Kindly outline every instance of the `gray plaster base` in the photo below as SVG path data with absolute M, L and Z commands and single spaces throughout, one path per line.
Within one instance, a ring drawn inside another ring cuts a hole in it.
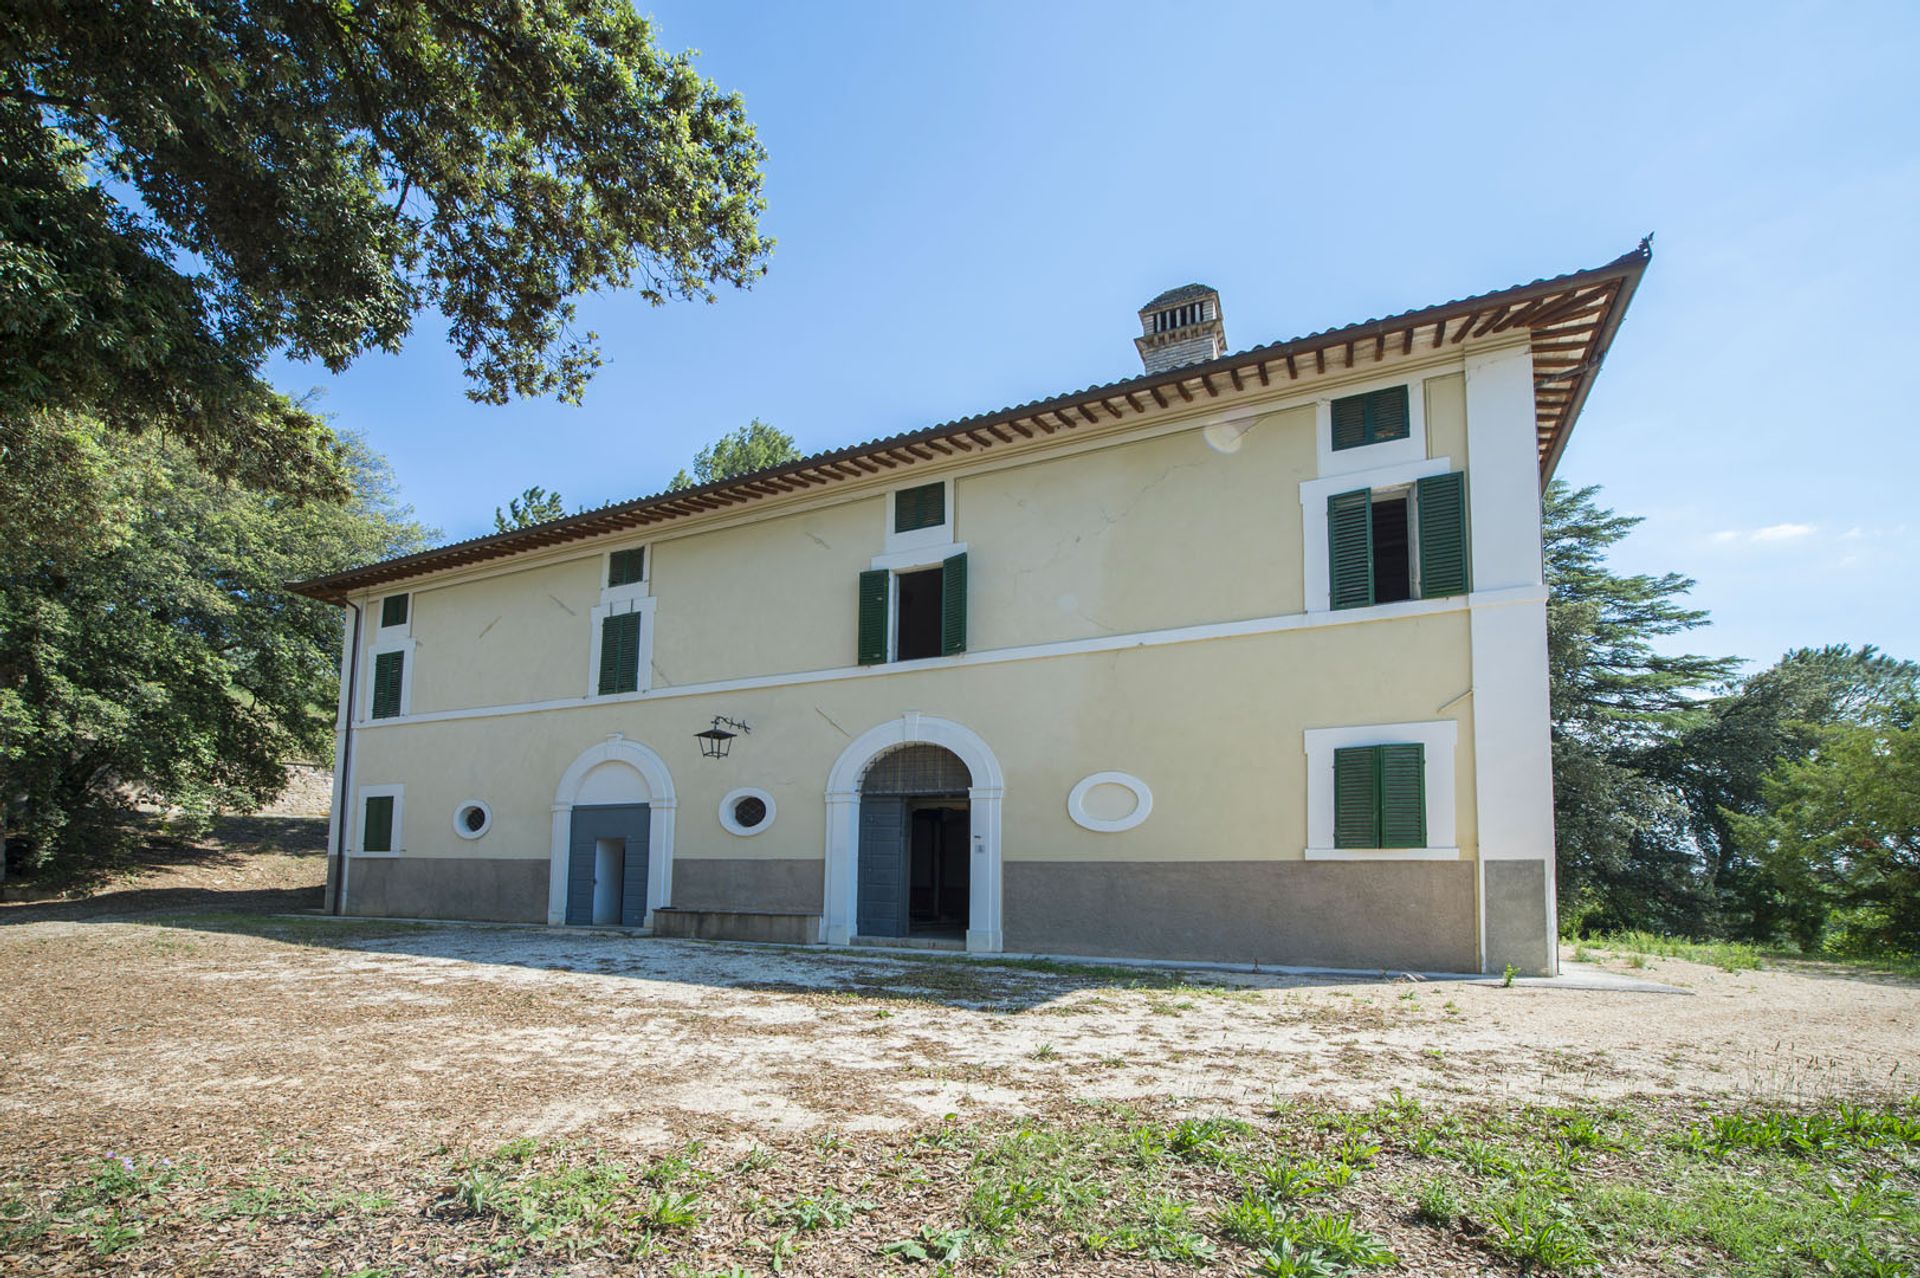
M 1371 970 L 1382 969 L 1465 972 L 1478 970 L 1473 862 L 1008 862 L 1003 871 L 1006 950 Z
M 824 907 L 824 859 L 674 859 L 671 906 L 684 910 L 768 911 L 819 915 Z
M 1546 898 L 1546 865 L 1540 860 L 1490 860 L 1485 863 L 1486 919 L 1486 972 L 1503 972 L 1509 964 L 1520 974 L 1530 976 L 1544 975 L 1552 970 L 1556 945 Z
M 359 916 L 545 923 L 547 915 L 550 868 L 548 859 L 404 857 L 352 857 L 349 863 L 345 913 Z

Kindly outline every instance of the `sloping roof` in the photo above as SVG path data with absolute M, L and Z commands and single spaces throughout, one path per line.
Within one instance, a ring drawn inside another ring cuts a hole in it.
M 851 446 L 707 485 L 634 499 L 529 527 L 475 538 L 290 585 L 298 593 L 335 602 L 359 590 L 546 547 L 640 528 L 966 454 L 1013 446 L 1042 437 L 1135 419 L 1173 406 L 1236 396 L 1251 389 L 1384 360 L 1388 350 L 1410 355 L 1418 342 L 1432 349 L 1525 326 L 1530 331 L 1535 373 L 1536 429 L 1543 482 L 1550 475 L 1651 256 L 1649 239 L 1634 250 L 1601 266 L 1243 350 L 1217 359 L 1087 388 Z
M 1170 289 L 1158 295 L 1142 307 L 1141 311 L 1152 311 L 1212 295 L 1216 292 L 1212 287 L 1198 283 L 1192 283 Z

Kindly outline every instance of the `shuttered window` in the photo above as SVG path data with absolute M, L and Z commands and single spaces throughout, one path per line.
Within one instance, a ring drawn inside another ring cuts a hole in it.
M 1407 438 L 1410 433 L 1409 391 L 1405 384 L 1337 399 L 1332 402 L 1332 448 L 1336 451 L 1377 443 Z
M 1333 494 L 1328 497 L 1329 601 L 1331 609 L 1341 609 L 1368 606 L 1374 602 L 1373 574 L 1371 494 L 1368 489 Z
M 405 593 L 385 597 L 382 602 L 380 623 L 382 627 L 401 626 L 406 624 L 408 619 L 410 596 Z
M 600 663 L 598 677 L 598 691 L 601 696 L 636 691 L 638 685 L 641 612 L 629 612 L 605 617 L 602 621 Z
M 1421 478 L 1415 485 L 1420 597 L 1434 598 L 1468 593 L 1469 586 L 1467 517 L 1463 471 Z
M 406 654 L 400 651 L 377 653 L 374 663 L 372 690 L 371 718 L 378 719 L 398 716 L 401 712 L 403 680 Z
M 1387 490 L 1379 498 L 1366 488 L 1328 496 L 1329 607 L 1334 610 L 1361 607 L 1408 598 L 1437 598 L 1466 594 L 1470 589 L 1470 547 L 1464 472 L 1455 472 L 1419 479 L 1409 495 L 1402 490 Z M 1409 561 L 1406 543 L 1407 513 L 1399 503 L 1410 500 L 1415 547 L 1414 557 Z M 1394 514 L 1387 543 L 1376 542 L 1377 514 Z
M 645 547 L 612 552 L 609 556 L 609 568 L 607 586 L 611 588 L 640 582 L 644 579 L 645 557 Z
M 1338 848 L 1418 848 L 1426 846 L 1424 775 L 1424 746 L 1415 742 L 1344 748 L 1335 750 L 1334 845 Z
M 389 852 L 393 850 L 393 832 L 394 798 L 390 795 L 369 796 L 365 799 L 362 833 L 362 850 L 368 852 Z
M 895 492 L 894 532 L 899 533 L 940 526 L 945 523 L 945 485 L 943 481 Z
M 857 659 L 860 665 L 884 664 L 888 657 L 888 616 L 891 573 L 884 569 L 860 572 L 858 582 Z
M 965 552 L 945 559 L 943 566 L 941 612 L 941 651 L 944 656 L 965 651 L 967 627 L 967 558 Z

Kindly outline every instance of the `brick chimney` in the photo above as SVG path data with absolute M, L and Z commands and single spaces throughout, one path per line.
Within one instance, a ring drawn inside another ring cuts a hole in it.
M 1147 373 L 1157 373 L 1223 356 L 1227 351 L 1219 295 L 1213 288 L 1199 284 L 1189 284 L 1161 293 L 1139 311 L 1143 335 L 1134 339 Z

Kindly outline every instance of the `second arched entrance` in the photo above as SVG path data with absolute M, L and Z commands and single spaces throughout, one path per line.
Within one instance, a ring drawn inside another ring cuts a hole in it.
M 856 882 L 856 939 L 916 938 L 964 943 L 970 916 L 970 773 L 960 757 L 942 746 L 916 743 L 900 745 L 872 760 L 861 779 Z
M 846 747 L 830 774 L 827 792 L 826 902 L 822 931 L 828 944 L 918 935 L 961 938 L 972 952 L 1001 950 L 1001 832 L 1002 772 L 993 753 L 976 733 L 952 721 L 910 712 L 866 731 Z

